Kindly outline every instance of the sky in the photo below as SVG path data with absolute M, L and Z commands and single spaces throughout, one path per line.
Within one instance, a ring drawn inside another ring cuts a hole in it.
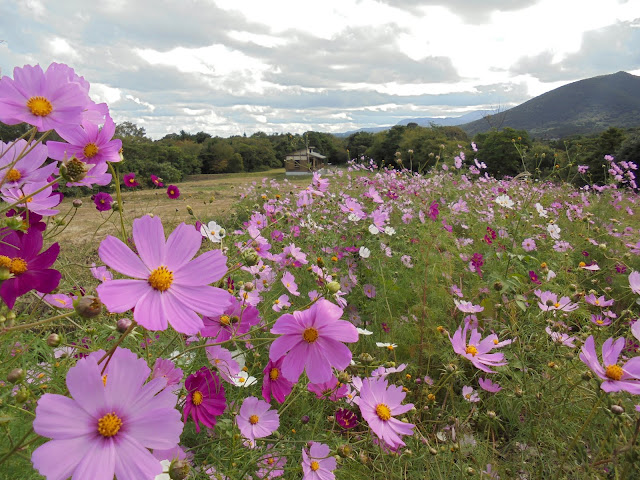
M 115 123 L 130 121 L 142 127 L 154 139 L 182 130 L 192 133 L 202 131 L 221 137 L 241 134 L 316 131 L 339 133 L 365 127 L 388 126 L 407 118 L 458 116 L 473 111 L 496 113 L 565 84 L 585 78 L 625 71 L 640 76 L 640 0 L 133 0 L 110 0 L 94 4 L 85 0 L 0 0 L 0 74 L 13 76 L 13 69 L 28 64 L 66 63 L 91 83 L 91 96 L 95 101 L 108 103 Z

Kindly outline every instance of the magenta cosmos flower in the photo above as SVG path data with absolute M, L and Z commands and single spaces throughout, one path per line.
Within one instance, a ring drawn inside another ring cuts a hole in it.
M 302 451 L 302 458 L 303 480 L 335 480 L 335 476 L 332 471 L 336 469 L 337 464 L 336 459 L 330 455 L 330 450 L 329 446 L 321 443 L 313 442 L 308 453 L 306 447 Z
M 93 200 L 97 210 L 100 211 L 106 211 L 111 210 L 113 201 L 111 195 L 105 192 L 99 192 L 93 196 Z
M 283 315 L 279 318 L 271 329 L 271 333 L 281 335 L 271 344 L 269 356 L 272 361 L 280 359 L 283 355 L 287 354 L 282 364 L 282 374 L 292 382 L 296 383 L 304 369 L 311 383 L 320 383 L 330 380 L 333 374 L 331 367 L 341 370 L 345 369 L 350 363 L 352 357 L 351 350 L 341 342 L 358 342 L 358 333 L 355 326 L 346 321 L 340 320 L 343 310 L 325 299 L 321 299 L 306 310 Z
M 163 187 L 164 185 L 161 178 L 155 175 L 151 174 L 150 177 L 151 180 L 154 185 L 159 187 Z
M 39 399 L 33 424 L 35 433 L 53 439 L 38 448 L 32 454 L 33 467 L 50 480 L 61 480 L 69 477 L 111 480 L 116 476 L 119 480 L 152 479 L 163 472 L 160 462 L 148 449 L 170 449 L 178 444 L 183 428 L 179 413 L 175 408 L 177 397 L 166 386 L 166 379 L 157 378 L 145 383 L 151 372 L 145 361 L 127 349 L 117 348 L 109 363 L 105 375 L 101 373 L 103 366 L 97 363 L 105 351 L 96 352 L 80 360 L 68 372 L 66 382 L 71 398 L 55 394 L 45 394 Z
M 81 125 L 76 125 L 63 128 L 58 133 L 68 143 L 52 141 L 46 142 L 49 150 L 49 157 L 61 161 L 73 157 L 85 162 L 93 164 L 108 162 L 116 163 L 122 161 L 119 153 L 122 148 L 122 140 L 112 138 L 115 132 L 115 124 L 108 114 L 103 127 L 99 128 L 97 124 L 85 120 Z
M 82 120 L 83 111 L 92 103 L 88 95 L 78 83 L 70 81 L 71 77 L 75 76 L 74 70 L 65 65 L 51 64 L 45 73 L 39 65 L 34 66 L 26 65 L 22 68 L 15 67 L 13 79 L 5 76 L 0 79 L 0 121 L 9 125 L 25 122 L 38 128 L 40 132 L 52 129 L 57 130 L 66 126 L 79 124 Z
M 262 388 L 262 395 L 266 402 L 270 402 L 272 396 L 279 403 L 283 403 L 285 398 L 290 394 L 293 386 L 293 384 L 282 375 L 281 371 L 283 362 L 285 357 L 284 356 L 274 362 L 271 359 L 263 371 L 264 376 Z
M 225 391 L 222 383 L 216 373 L 205 367 L 202 368 L 187 378 L 185 382 L 185 388 L 189 392 L 184 406 L 183 415 L 185 423 L 188 416 L 191 416 L 195 423 L 197 432 L 200 431 L 200 423 L 209 428 L 213 428 L 216 423 L 216 417 L 221 416 L 226 407 Z
M 123 178 L 123 182 L 125 186 L 131 188 L 139 186 L 139 184 L 136 180 L 135 177 L 135 173 L 131 172 L 132 173 L 125 174 Z
M 34 289 L 42 293 L 49 293 L 58 287 L 61 277 L 60 272 L 50 268 L 56 260 L 59 253 L 59 244 L 55 243 L 45 251 L 40 253 L 43 242 L 42 233 L 35 229 L 29 229 L 27 233 L 21 234 L 12 232 L 2 237 L 0 243 L 0 269 L 6 269 L 12 275 L 0 284 L 0 296 L 9 309 L 13 309 L 15 302 L 17 298 Z
M 237 424 L 242 435 L 249 440 L 252 444 L 256 438 L 262 438 L 268 436 L 278 429 L 279 425 L 279 416 L 276 410 L 271 410 L 270 404 L 253 396 L 245 399 L 236 418 Z
M 511 339 L 499 343 L 497 334 L 492 334 L 481 340 L 481 335 L 477 329 L 472 329 L 470 338 L 467 343 L 467 336 L 469 329 L 469 324 L 465 322 L 464 327 L 459 327 L 454 334 L 453 338 L 449 337 L 455 352 L 468 360 L 477 368 L 488 373 L 496 373 L 488 367 L 502 366 L 507 364 L 502 353 L 489 353 L 492 349 L 501 347 L 511 343 Z
M 365 378 L 361 387 L 359 405 L 362 416 L 369 425 L 373 432 L 393 450 L 405 445 L 400 437 L 404 435 L 413 435 L 414 424 L 402 422 L 392 417 L 406 413 L 413 408 L 413 404 L 400 405 L 406 395 L 402 388 L 394 385 L 388 386 L 386 378 Z
M 246 335 L 250 328 L 256 325 L 260 322 L 259 312 L 257 308 L 252 306 L 244 306 L 244 304 L 230 295 L 229 298 L 230 302 L 222 314 L 212 317 L 207 316 L 203 317 L 203 327 L 200 332 L 201 336 L 214 339 L 218 342 L 223 342 L 229 340 L 233 336 L 237 337 L 244 336 L 243 340 L 247 340 L 250 336 Z
M 173 185 L 169 185 L 167 189 L 167 196 L 171 199 L 175 199 L 179 198 L 180 194 L 180 191 L 178 187 Z
M 150 330 L 165 330 L 168 322 L 178 333 L 197 334 L 203 326 L 202 320 L 196 312 L 206 315 L 220 315 L 229 303 L 230 293 L 208 285 L 221 279 L 226 273 L 226 257 L 218 250 L 209 251 L 192 260 L 201 245 L 202 237 L 193 227 L 182 223 L 170 235 L 166 242 L 160 217 L 144 216 L 133 221 L 133 237 L 139 256 L 117 238 L 109 236 L 101 243 L 98 252 L 102 261 L 111 268 L 134 279 L 111 280 L 96 287 L 100 299 L 111 312 L 121 313 L 135 307 L 134 318 L 139 324 Z
M 621 337 L 614 341 L 612 338 L 607 339 L 602 346 L 602 365 L 599 360 L 595 348 L 594 336 L 590 336 L 585 342 L 582 348 L 580 358 L 600 379 L 604 380 L 601 384 L 601 388 L 606 392 L 617 392 L 622 390 L 636 395 L 640 394 L 640 357 L 635 357 L 629 360 L 623 366 L 618 365 L 619 356 L 625 345 L 625 338 Z

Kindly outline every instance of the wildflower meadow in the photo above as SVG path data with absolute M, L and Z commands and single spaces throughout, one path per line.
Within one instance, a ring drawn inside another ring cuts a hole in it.
M 88 82 L 67 65 L 53 63 L 47 68 L 27 65 L 0 79 L 0 122 L 33 126 L 23 137 L 0 145 L 0 189 L 2 217 L 0 260 L 0 478 L 61 480 L 246 479 L 625 479 L 640 478 L 640 210 L 635 163 L 602 158 L 607 181 L 592 185 L 586 168 L 570 161 L 556 164 L 547 178 L 526 170 L 514 178 L 493 178 L 475 157 L 476 144 L 460 145 L 457 154 L 440 158 L 426 171 L 380 167 L 371 159 L 357 158 L 344 168 L 314 173 L 301 182 L 268 175 L 236 189 L 233 215 L 207 210 L 203 216 L 181 201 L 181 185 L 166 185 L 158 175 L 150 177 L 160 202 L 177 202 L 179 215 L 167 218 L 122 202 L 122 190 L 140 188 L 140 177 L 130 170 L 107 105 L 91 102 Z M 60 235 L 79 208 L 92 210 L 99 226 L 87 244 Z M 91 201 L 64 200 L 60 189 L 105 186 Z M 577 176 L 584 179 L 580 188 L 566 181 Z M 48 139 L 53 131 L 62 141 Z

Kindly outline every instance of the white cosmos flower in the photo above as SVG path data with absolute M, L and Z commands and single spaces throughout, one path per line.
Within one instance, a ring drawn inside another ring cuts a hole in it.
M 503 194 L 503 195 L 498 196 L 495 200 L 496 203 L 501 206 L 509 209 L 513 209 L 514 203 L 508 195 Z
M 546 218 L 548 217 L 547 210 L 545 210 L 543 206 L 539 203 L 537 203 L 536 202 L 535 207 L 540 217 Z
M 371 251 L 367 248 L 363 246 L 361 248 L 360 246 L 359 253 L 360 257 L 365 258 L 369 258 Z
M 169 470 L 171 462 L 170 460 L 163 460 L 160 462 L 163 468 L 163 472 L 169 472 Z M 169 473 L 163 473 L 157 476 L 156 475 L 155 480 L 171 480 Z
M 350 213 L 348 217 L 348 220 L 353 222 L 357 222 L 361 219 L 354 213 Z
M 372 224 L 368 227 L 370 233 L 375 235 L 379 233 L 380 231 L 376 225 Z
M 240 387 L 247 387 L 257 382 L 257 380 L 255 377 L 251 376 L 245 371 L 240 371 L 236 376 L 231 378 L 234 385 Z
M 373 332 L 366 329 L 358 328 L 356 328 L 357 332 L 362 335 L 372 335 L 373 333 Z
M 390 226 L 386 226 L 384 230 L 385 234 L 389 235 L 390 236 L 395 234 L 396 232 L 395 228 L 394 228 Z
M 394 343 L 390 343 L 376 342 L 376 346 L 383 348 L 388 348 L 386 349 L 393 350 L 395 347 L 396 349 L 398 345 Z
M 560 238 L 560 234 L 561 230 L 556 224 L 550 224 L 547 226 L 547 230 L 552 239 L 558 240 Z
M 210 221 L 207 225 L 203 224 L 200 229 L 201 236 L 208 238 L 211 242 L 215 243 L 219 243 L 225 237 L 226 233 L 225 229 L 223 228 L 214 221 Z

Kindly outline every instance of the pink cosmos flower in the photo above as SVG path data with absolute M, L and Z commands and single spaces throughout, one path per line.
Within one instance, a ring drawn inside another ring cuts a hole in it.
M 176 199 L 180 197 L 180 191 L 178 187 L 174 185 L 169 185 L 167 189 L 167 196 L 171 199 Z
M 349 343 L 358 341 L 358 333 L 355 326 L 346 321 L 340 320 L 344 310 L 324 299 L 320 299 L 308 309 L 283 315 L 279 318 L 271 329 L 271 333 L 281 335 L 271 344 L 269 356 L 272 361 L 280 359 L 283 355 L 287 354 L 282 364 L 282 374 L 292 382 L 297 382 L 304 369 L 309 379 L 313 384 L 328 381 L 332 376 L 331 366 L 341 371 L 349 365 L 352 357 L 351 350 L 341 342 Z
M 151 377 L 152 379 L 157 378 L 164 378 L 166 381 L 166 387 L 179 386 L 183 376 L 183 371 L 174 365 L 172 361 L 158 357 L 154 365 Z
M 216 418 L 222 414 L 226 407 L 225 391 L 221 381 L 216 374 L 206 367 L 202 368 L 187 378 L 185 382 L 185 387 L 188 393 L 184 406 L 183 413 L 183 421 L 186 422 L 188 416 L 191 416 L 195 423 L 197 432 L 200 431 L 200 423 L 209 428 L 213 428 L 216 423 Z
M 8 143 L 0 142 L 0 178 L 4 178 L 3 186 L 13 187 L 17 187 L 27 183 L 42 182 L 46 182 L 47 178 L 55 172 L 57 166 L 55 162 L 44 166 L 43 165 L 47 158 L 47 147 L 41 143 L 32 146 L 33 148 L 29 151 L 26 140 L 22 139 L 15 142 Z M 11 165 L 11 169 L 4 168 Z
M 321 383 L 309 383 L 307 386 L 308 391 L 315 393 L 317 398 L 330 400 L 334 402 L 346 396 L 348 389 L 346 384 L 340 383 L 336 377 L 334 375 L 329 381 Z
M 376 290 L 374 286 L 370 284 L 365 284 L 364 286 L 363 284 L 363 289 L 364 293 L 367 298 L 375 298 L 376 294 Z
M 272 434 L 279 426 L 279 416 L 276 410 L 271 410 L 270 404 L 253 396 L 245 399 L 243 402 L 236 420 L 238 426 L 242 435 L 246 438 L 253 444 L 256 438 L 262 438 Z
M 302 451 L 302 458 L 303 480 L 335 480 L 335 476 L 333 473 L 337 466 L 336 459 L 330 455 L 330 449 L 328 445 L 320 443 L 313 442 L 308 453 L 305 447 Z
M 279 297 L 279 298 L 275 300 L 273 305 L 272 308 L 274 311 L 279 312 L 284 308 L 290 307 L 292 305 L 289 301 L 289 297 L 285 294 L 284 294 Z
M 53 193 L 53 186 L 48 186 L 44 188 L 47 182 L 25 183 L 22 187 L 3 187 L 0 191 L 0 198 L 4 201 L 17 207 L 23 208 L 43 216 L 50 216 L 58 214 L 59 210 L 53 208 L 61 202 L 61 195 Z
M 103 192 L 99 192 L 93 196 L 93 200 L 97 210 L 100 211 L 109 211 L 112 207 L 113 199 L 110 194 Z
M 235 384 L 233 380 L 241 372 L 241 367 L 238 362 L 234 359 L 232 353 L 227 349 L 219 345 L 213 345 L 206 348 L 206 354 L 208 359 L 212 365 L 218 372 L 223 379 L 229 383 Z
M 601 388 L 606 392 L 612 392 L 625 391 L 636 395 L 640 394 L 640 357 L 635 357 L 629 360 L 623 366 L 618 365 L 620 354 L 625 345 L 625 338 L 621 337 L 614 341 L 612 338 L 607 339 L 602 346 L 602 365 L 598 357 L 595 348 L 595 344 L 593 336 L 589 336 L 582 347 L 580 358 L 600 379 L 604 380 L 601 384 Z
M 156 175 L 151 174 L 150 177 L 151 180 L 154 185 L 159 187 L 163 187 L 164 185 L 161 178 L 156 176 Z
M 73 157 L 87 163 L 94 164 L 109 162 L 115 163 L 121 161 L 120 152 L 122 148 L 122 140 L 112 138 L 115 132 L 115 124 L 108 114 L 103 127 L 99 128 L 97 124 L 87 120 L 83 121 L 81 125 L 65 126 L 58 131 L 61 137 L 68 143 L 52 141 L 46 142 L 49 150 L 49 157 L 61 161 Z
M 37 434 L 53 439 L 35 450 L 32 455 L 32 461 L 36 470 L 49 479 L 88 478 L 99 480 L 126 479 L 153 478 L 163 472 L 160 462 L 147 449 L 170 449 L 178 444 L 183 428 L 179 413 L 175 408 L 177 397 L 166 387 L 166 379 L 158 378 L 145 382 L 151 372 L 144 359 L 139 358 L 129 350 L 117 348 L 107 367 L 106 376 L 101 373 L 103 366 L 96 363 L 105 351 L 96 352 L 80 360 L 67 373 L 66 381 L 71 398 L 55 394 L 45 394 L 39 399 L 33 426 Z
M 75 76 L 74 70 L 67 66 L 53 63 L 44 73 L 39 65 L 34 66 L 26 65 L 22 68 L 14 68 L 13 79 L 5 76 L 0 79 L 0 121 L 9 125 L 25 122 L 37 127 L 40 132 L 52 129 L 58 130 L 62 127 L 79 124 L 82 120 L 83 111 L 91 102 L 88 95 L 78 83 L 70 81 L 71 76 Z
M 463 386 L 462 391 L 462 395 L 465 400 L 472 403 L 475 403 L 480 401 L 480 399 L 477 392 L 470 386 Z
M 295 279 L 295 277 L 288 271 L 283 274 L 281 281 L 285 287 L 292 295 L 299 296 L 300 294 L 297 288 L 298 288 Z
M 58 287 L 61 277 L 60 272 L 50 268 L 57 259 L 60 248 L 58 243 L 54 243 L 46 250 L 41 252 L 43 241 L 42 232 L 35 229 L 29 229 L 26 233 L 22 234 L 12 231 L 1 238 L 0 245 L 0 267 L 13 276 L 1 282 L 0 287 L 0 296 L 9 309 L 13 309 L 17 298 L 34 289 L 42 293 L 49 293 Z
M 479 378 L 478 382 L 480 387 L 484 390 L 492 393 L 496 393 L 503 389 L 502 388 L 498 383 L 491 382 L 493 381 L 489 380 L 491 379 Z
M 603 317 L 603 315 L 599 314 L 592 314 L 590 319 L 593 324 L 600 326 L 607 326 L 611 324 L 612 320 L 608 317 L 607 316 Z
M 223 342 L 229 340 L 232 336 L 243 337 L 246 341 L 249 337 L 247 334 L 252 327 L 260 323 L 259 310 L 251 305 L 247 306 L 234 297 L 230 296 L 229 299 L 230 302 L 224 310 L 221 315 L 203 317 L 203 327 L 200 332 L 201 336 L 214 339 L 218 342 Z
M 633 293 L 640 295 L 640 272 L 636 271 L 633 271 L 629 276 L 629 281 L 630 287 Z
M 383 440 L 391 449 L 396 449 L 406 444 L 399 438 L 404 435 L 412 435 L 415 425 L 397 420 L 394 416 L 404 414 L 413 408 L 413 404 L 401 405 L 406 395 L 402 388 L 394 385 L 388 386 L 387 380 L 383 378 L 365 378 L 360 391 L 359 405 L 362 416 L 379 439 Z
M 102 282 L 108 281 L 113 279 L 111 272 L 109 272 L 105 266 L 96 267 L 94 262 L 91 266 L 90 271 L 94 278 Z
M 484 307 L 477 305 L 473 305 L 472 302 L 466 302 L 468 301 L 454 299 L 454 302 L 458 310 L 465 313 L 475 313 L 483 311 Z
M 556 294 L 549 291 L 542 291 L 538 289 L 533 292 L 540 300 L 538 303 L 539 308 L 543 311 L 550 311 L 559 310 L 567 312 L 576 310 L 580 306 L 576 303 L 572 303 L 569 297 L 565 296 L 560 298 L 559 301 Z
M 614 301 L 613 299 L 607 300 L 606 300 L 604 296 L 597 297 L 596 298 L 594 294 L 589 294 L 584 297 L 585 302 L 592 305 L 600 307 L 607 307 L 613 305 Z
M 522 242 L 522 246 L 524 250 L 528 252 L 531 251 L 536 250 L 537 247 L 534 239 L 530 238 L 527 238 Z
M 285 456 L 279 457 L 274 454 L 268 453 L 258 460 L 258 466 L 259 468 L 256 474 L 260 479 L 269 480 L 280 477 L 284 474 L 284 467 L 288 459 Z M 271 447 L 271 445 L 267 445 L 267 449 Z
M 284 356 L 274 362 L 271 359 L 263 371 L 264 376 L 262 388 L 262 397 L 268 402 L 270 402 L 272 396 L 278 403 L 283 403 L 285 398 L 290 394 L 293 386 L 294 385 L 281 374 L 282 366 L 285 357 Z
M 56 308 L 73 309 L 73 301 L 78 297 L 72 297 L 68 295 L 64 294 L 47 294 L 42 297 L 43 301 Z
M 481 340 L 481 335 L 476 328 L 472 329 L 470 338 L 467 343 L 467 337 L 469 326 L 466 322 L 464 327 L 459 327 L 454 334 L 453 338 L 449 335 L 454 351 L 458 354 L 467 359 L 477 368 L 488 373 L 496 373 L 488 367 L 507 365 L 503 353 L 489 353 L 492 349 L 501 347 L 511 343 L 513 340 L 507 340 L 500 343 L 496 334 L 492 334 Z
M 181 223 L 170 235 L 166 242 L 160 217 L 144 216 L 133 221 L 133 237 L 139 256 L 117 238 L 109 236 L 101 242 L 98 253 L 102 261 L 111 268 L 134 279 L 112 280 L 101 284 L 96 288 L 100 299 L 111 312 L 121 313 L 135 307 L 134 320 L 149 330 L 165 330 L 169 322 L 178 333 L 197 334 L 203 327 L 203 322 L 196 312 L 210 316 L 222 314 L 230 300 L 230 293 L 208 285 L 221 279 L 226 273 L 226 257 L 218 250 L 208 251 L 191 261 L 201 245 L 202 237 L 192 226 Z

